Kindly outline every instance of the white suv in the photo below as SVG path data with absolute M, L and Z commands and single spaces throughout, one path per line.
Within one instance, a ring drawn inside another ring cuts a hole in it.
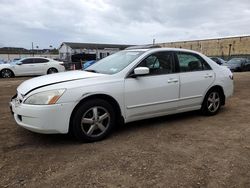
M 181 49 L 159 48 L 153 49 L 134 49 L 121 51 L 105 58 L 101 60 L 89 67 L 84 71 L 74 71 L 39 77 L 28 80 L 22 83 L 17 89 L 17 95 L 13 97 L 10 104 L 17 124 L 32 131 L 40 133 L 72 133 L 78 140 L 90 142 L 100 140 L 107 136 L 118 123 L 123 122 L 129 122 L 149 118 L 171 114 L 195 110 L 201 110 L 202 114 L 211 115 L 216 114 L 225 102 L 226 98 L 233 94 L 233 76 L 230 70 L 226 67 L 218 65 L 209 58 L 197 52 Z
M 31 57 L 27 58 L 23 58 L 19 60 L 15 61 L 12 62 L 8 64 L 4 64 L 0 65 L 0 76 L 3 78 L 7 78 L 17 76 L 22 76 L 37 75 L 41 75 L 54 73 L 61 72 L 65 71 L 65 66 L 64 68 L 63 62 L 56 61 L 52 59 L 39 57 Z

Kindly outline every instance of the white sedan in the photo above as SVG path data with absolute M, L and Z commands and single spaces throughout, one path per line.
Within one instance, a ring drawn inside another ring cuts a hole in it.
M 195 110 L 201 110 L 202 113 L 208 115 L 215 115 L 225 103 L 226 98 L 233 94 L 233 76 L 230 70 L 226 67 L 220 66 L 204 55 L 197 52 L 181 49 L 159 48 L 154 48 L 150 49 L 136 49 L 120 51 L 99 61 L 84 71 L 74 71 L 38 77 L 23 82 L 17 89 L 17 94 L 11 100 L 10 104 L 16 123 L 29 130 L 40 133 L 72 133 L 78 140 L 90 142 L 100 140 L 109 135 L 115 126 L 122 122 L 130 122 L 138 120 Z
M 56 61 L 52 59 L 39 57 L 30 57 L 28 58 L 24 58 L 17 61 L 14 61 L 8 64 L 1 64 L 0 67 L 0 77 L 5 78 L 7 78 L 17 76 L 22 76 L 37 75 L 41 75 L 54 73 L 61 72 L 65 71 L 65 66 L 64 68 L 63 62 Z

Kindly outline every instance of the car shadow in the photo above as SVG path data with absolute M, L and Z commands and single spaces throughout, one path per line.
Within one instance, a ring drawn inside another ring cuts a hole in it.
M 178 122 L 189 119 L 197 118 L 197 116 L 201 116 L 199 111 L 189 111 L 191 112 L 186 112 L 177 114 L 169 115 L 158 117 L 147 119 L 137 121 L 125 124 L 119 127 L 116 132 L 119 134 L 119 133 L 123 134 L 127 132 L 134 131 L 138 129 L 150 127 L 152 127 L 156 125 L 159 126 L 173 126 L 174 124 L 172 123 L 177 122 Z
M 143 129 L 153 127 L 157 125 L 157 127 L 168 126 L 176 126 L 175 122 L 178 123 L 182 121 L 195 119 L 199 117 L 206 117 L 201 115 L 199 111 L 193 111 L 189 112 L 186 112 L 172 115 L 168 115 L 154 118 L 147 119 L 133 122 L 122 125 L 116 128 L 111 136 L 106 139 L 100 142 L 104 142 L 107 141 L 111 139 L 116 139 L 113 137 L 119 137 L 119 135 L 123 135 L 128 133 L 131 132 L 138 131 L 138 133 L 140 129 Z M 26 134 L 24 143 L 25 142 L 24 146 L 28 145 L 31 146 L 35 147 L 39 144 L 39 147 L 50 147 L 70 145 L 74 146 L 76 145 L 87 144 L 89 143 L 83 143 L 78 141 L 72 136 L 68 134 L 41 134 L 28 131 L 24 129 L 20 128 L 19 132 L 20 130 L 23 138 L 23 134 Z M 225 113 L 226 109 L 222 108 L 220 112 L 221 113 Z

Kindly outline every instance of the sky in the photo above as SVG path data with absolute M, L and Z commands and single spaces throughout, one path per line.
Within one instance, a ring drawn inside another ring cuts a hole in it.
M 5 46 L 31 48 L 31 43 L 40 48 L 48 48 L 51 44 L 54 48 L 58 48 L 62 42 L 104 43 L 119 44 L 149 44 L 155 39 L 157 43 L 192 40 L 233 36 L 250 35 L 250 0 L 182 0 L 178 1 L 168 0 L 0 0 L 0 47 Z

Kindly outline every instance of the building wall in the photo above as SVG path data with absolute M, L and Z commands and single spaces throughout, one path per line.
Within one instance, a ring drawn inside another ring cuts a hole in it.
M 58 50 L 59 52 L 59 57 L 60 59 L 69 60 L 70 58 L 73 53 L 73 52 L 72 48 L 71 48 L 63 43 Z
M 58 50 L 59 52 L 59 58 L 70 62 L 71 60 L 71 56 L 75 54 L 81 53 L 92 54 L 96 54 L 97 59 L 101 59 L 118 51 L 120 50 L 117 48 L 94 49 L 73 49 L 69 46 L 63 43 Z
M 163 43 L 157 44 L 162 46 L 163 47 L 167 47 L 180 48 L 189 49 L 200 52 L 208 56 L 216 56 L 226 58 L 226 59 L 231 57 L 232 56 L 245 56 L 250 57 L 250 36 L 244 36 L 242 37 L 233 37 L 229 38 L 213 39 L 203 40 L 189 41 L 175 42 L 167 43 Z

